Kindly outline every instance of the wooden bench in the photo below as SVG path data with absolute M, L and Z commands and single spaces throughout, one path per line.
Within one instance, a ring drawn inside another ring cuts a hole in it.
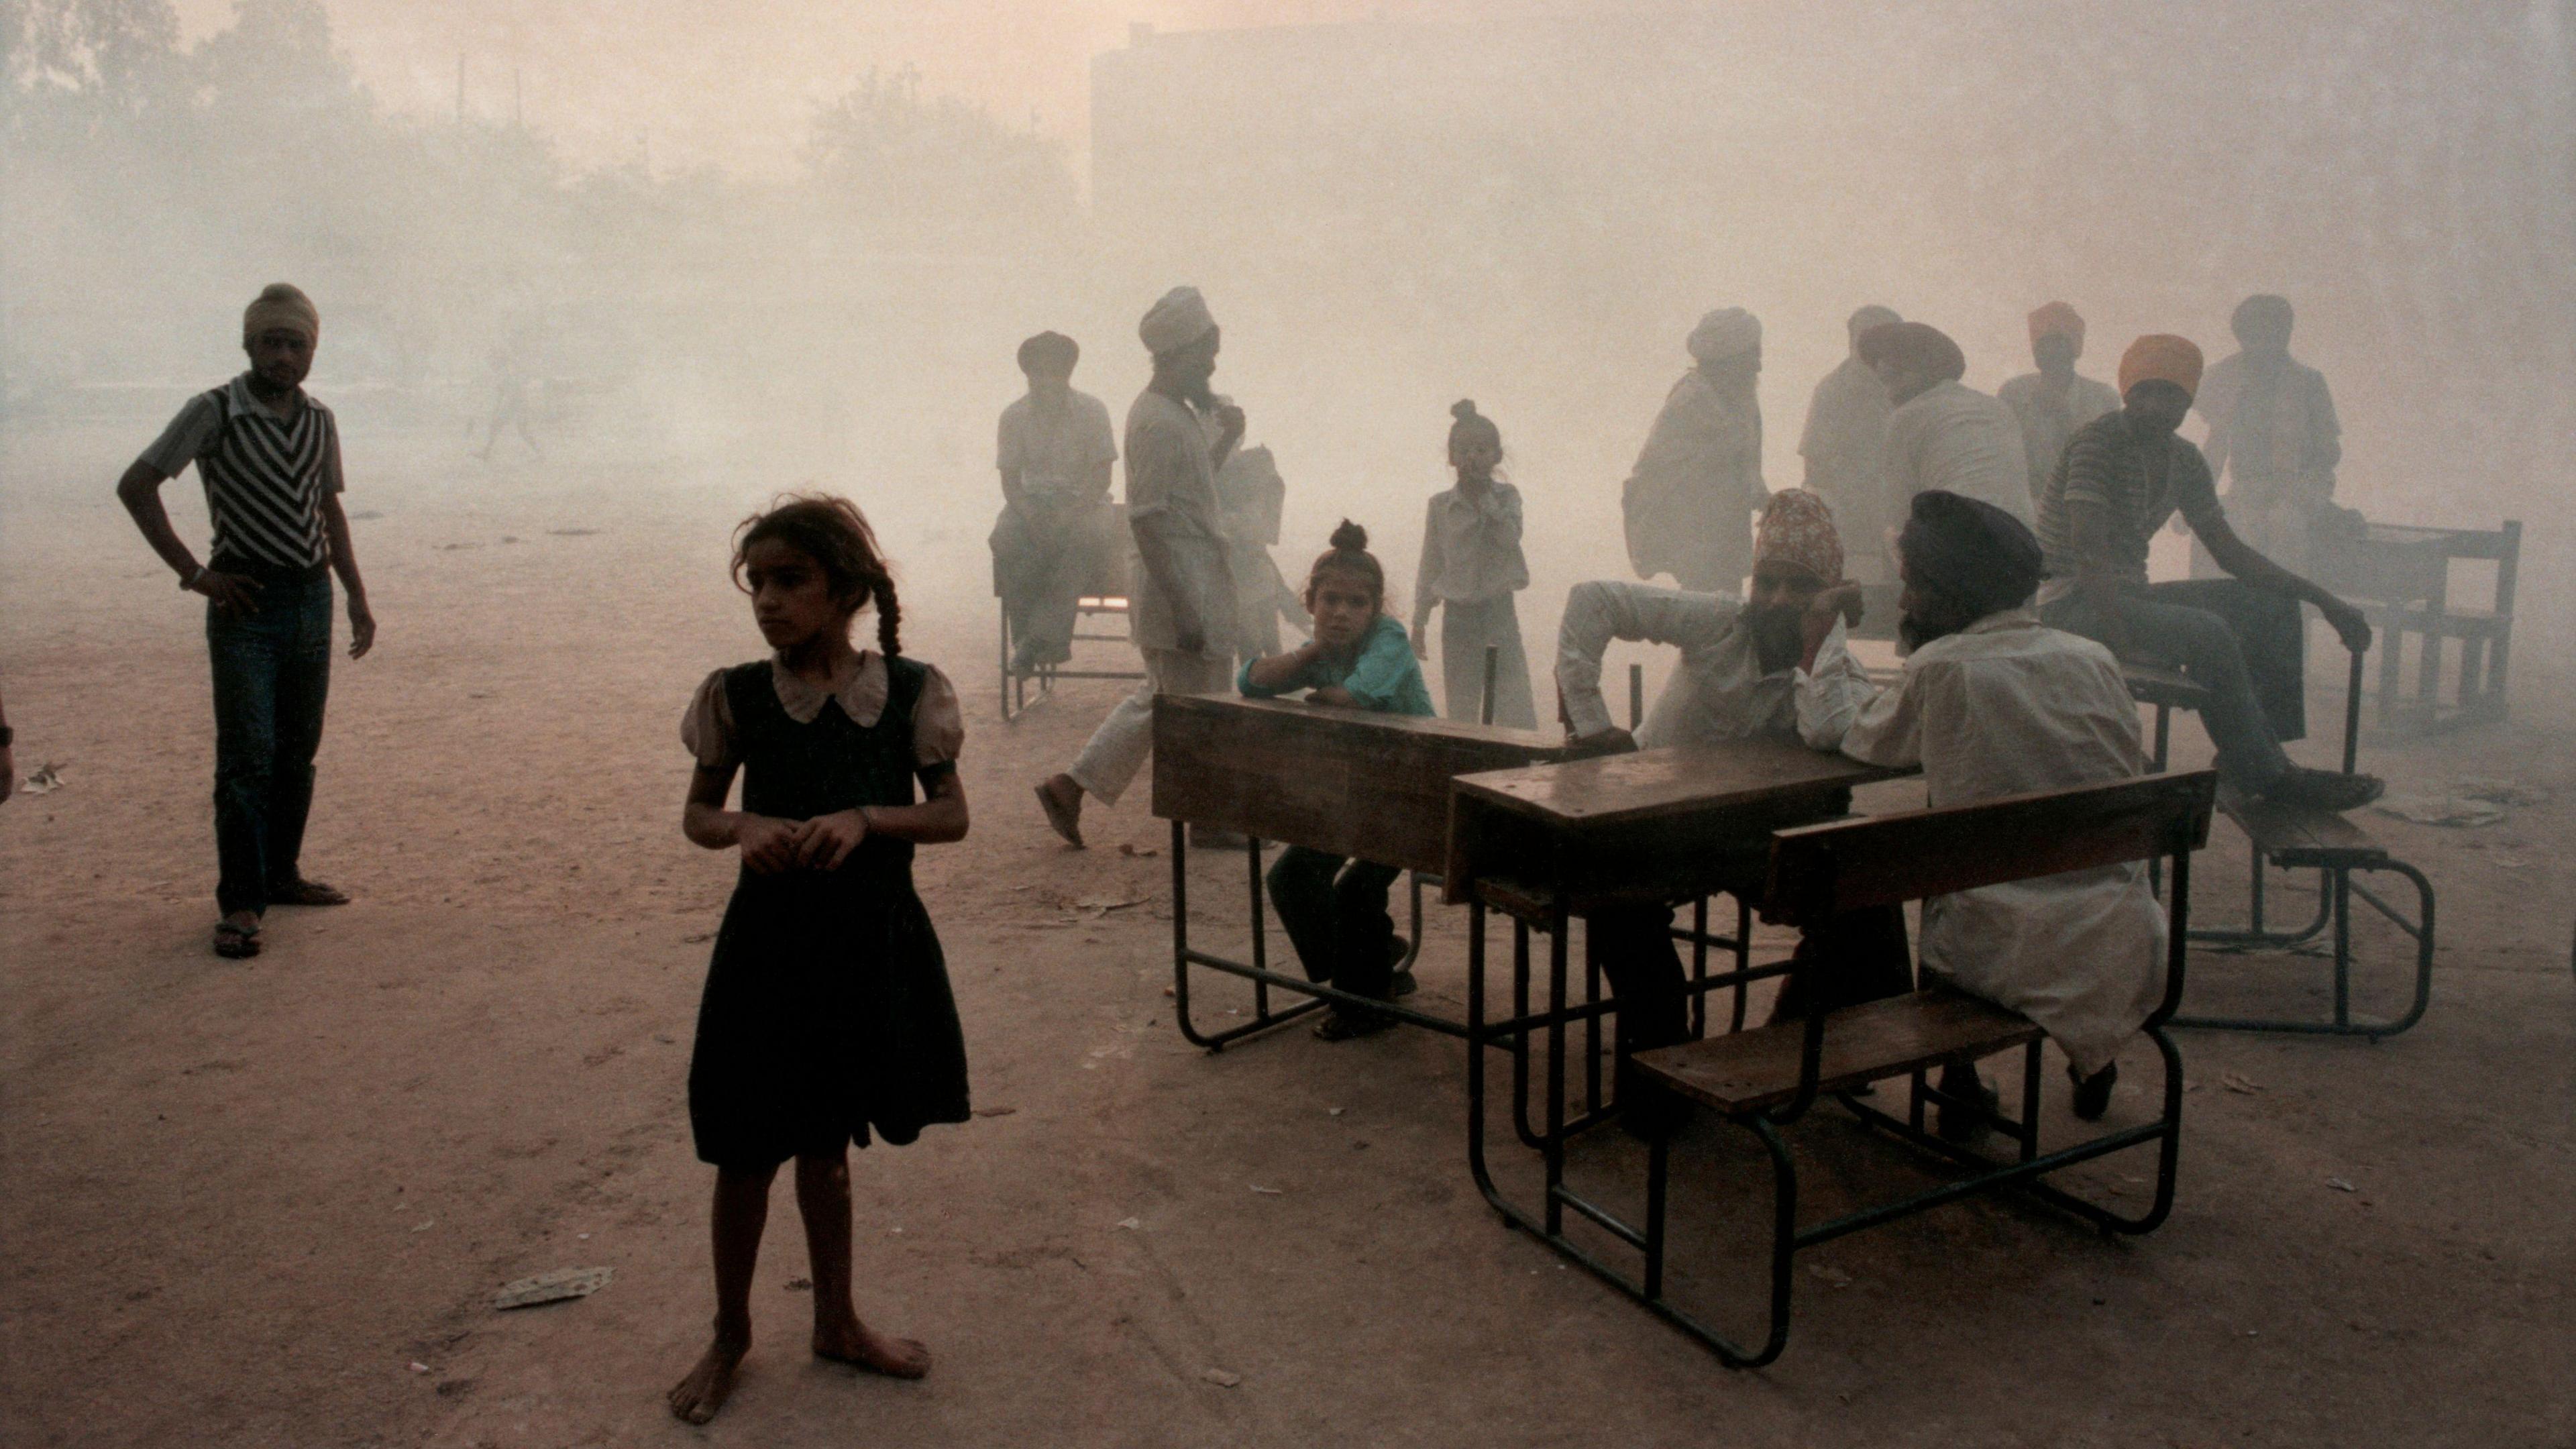
M 1781 831 L 1774 835 L 1766 913 L 1794 923 L 2061 872 L 2160 858 L 2169 866 L 2164 996 L 2141 1028 L 2161 1056 L 2164 1078 L 2158 1117 L 2043 1152 L 2040 1128 L 2041 1031 L 2018 1013 L 1938 987 L 1787 1023 L 1637 1054 L 1639 1079 L 1679 1101 L 1713 1109 L 1762 1140 L 1775 1175 L 1769 1337 L 1757 1348 L 1742 1347 L 1664 1296 L 1669 1151 L 1675 1123 L 1664 1113 L 1651 1120 L 1645 1227 L 1631 1230 L 1600 1206 L 1566 1194 L 1568 1205 L 1640 1248 L 1645 1266 L 1634 1282 L 1586 1254 L 1586 1265 L 1714 1349 L 1729 1366 L 1756 1366 L 1775 1360 L 1788 1339 L 1796 1251 L 1979 1192 L 2018 1186 L 2109 1231 L 2144 1234 L 2162 1223 L 2173 1204 L 2183 1090 L 2180 1055 L 2165 1029 L 2185 990 L 2190 856 L 2206 841 L 2217 777 L 2206 770 Z M 1844 1104 L 1866 1122 L 1969 1171 L 1941 1186 L 1801 1228 L 1796 1223 L 1797 1169 L 1780 1133 L 1819 1099 L 1898 1075 L 1912 1078 L 1909 1112 L 1900 1118 L 1844 1094 Z M 1925 1078 L 1931 1065 L 2016 1049 L 2023 1055 L 2018 1118 L 1985 1115 L 2019 1150 L 2000 1160 L 1924 1131 L 1926 1103 L 1984 1113 L 1983 1104 L 1940 1099 Z M 2060 1168 L 2152 1142 L 2159 1147 L 2153 1202 L 2137 1217 L 2118 1214 L 2041 1181 Z M 1831 970 L 1834 963 L 1814 961 L 1800 971 Z
M 2516 519 L 2491 530 L 2437 528 L 2371 523 L 2356 537 L 2321 551 L 2313 571 L 2319 582 L 2358 603 L 2383 637 L 2377 686 L 2377 724 L 2392 733 L 2425 733 L 2504 718 L 2522 528 Z M 2451 576 L 2454 561 L 2485 561 L 2494 564 L 2494 584 L 2485 603 L 2453 600 Z M 2459 642 L 2459 664 L 2450 700 L 2443 699 L 2445 645 Z M 2402 690 L 2408 635 L 2417 639 L 2415 687 L 2411 696 Z
M 1337 1001 L 1352 1002 L 1446 1034 L 1466 1036 L 1466 1025 L 1397 1003 L 1362 1002 L 1327 985 L 1270 970 L 1261 851 L 1264 842 L 1298 845 L 1434 876 L 1446 868 L 1452 778 L 1564 758 L 1563 739 L 1534 731 L 1270 699 L 1164 694 L 1154 700 L 1153 813 L 1171 822 L 1176 1021 L 1188 1041 L 1211 1050 Z M 1252 959 L 1244 963 L 1189 946 L 1186 862 L 1189 824 L 1233 832 L 1247 837 Z M 1190 969 L 1196 965 L 1254 981 L 1256 1009 L 1248 1022 L 1205 1034 L 1190 1019 Z M 1275 986 L 1312 999 L 1284 1010 L 1272 1011 L 1268 991 Z M 1420 906 L 1416 884 L 1413 949 L 1419 950 Z
M 2152 706 L 2155 712 L 2148 766 L 2151 772 L 2164 772 L 2168 763 L 2171 712 L 2179 708 L 2197 713 L 2206 706 L 2210 691 L 2175 669 L 2124 660 L 2120 664 L 2125 685 L 2134 701 Z
M 1132 592 L 1126 504 L 1113 502 L 1109 506 L 1111 516 L 1076 605 L 1075 642 L 1132 643 Z M 1027 670 L 1013 670 L 1014 639 L 1008 608 L 999 609 L 1000 710 L 1007 725 L 1028 708 L 1027 687 L 1034 680 L 1042 698 L 1051 693 L 1056 681 L 1069 679 L 1143 680 L 1147 675 L 1141 670 L 1075 669 L 1062 664 L 1041 665 Z M 1118 621 L 1118 632 L 1082 632 L 1086 620 L 1109 617 Z M 993 592 L 998 601 L 1003 595 L 1002 580 L 996 568 Z

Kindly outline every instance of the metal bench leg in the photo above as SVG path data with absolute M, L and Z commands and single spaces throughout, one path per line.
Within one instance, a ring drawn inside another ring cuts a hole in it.
M 2324 912 L 2333 928 L 2333 1015 L 2329 1021 L 2305 1021 L 2264 1017 L 2174 1017 L 2175 1027 L 2314 1035 L 2360 1036 L 2373 1041 L 2404 1032 L 2419 1021 L 2429 1004 L 2436 939 L 2434 888 L 2420 870 L 2400 860 L 2323 869 Z M 2368 905 L 2414 941 L 2416 954 L 2412 999 L 2404 1014 L 2388 1020 L 2354 1019 L 2350 1005 L 2352 903 L 2356 898 Z M 2396 873 L 2414 884 L 2419 899 L 2413 920 L 2374 892 L 2351 878 L 2355 871 Z M 2194 940 L 2229 939 L 2230 933 L 2193 933 Z

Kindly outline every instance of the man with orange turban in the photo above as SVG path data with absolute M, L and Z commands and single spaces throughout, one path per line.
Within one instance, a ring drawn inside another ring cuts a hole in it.
M 2211 694 L 2201 713 L 2224 779 L 2246 794 L 2314 808 L 2349 810 L 2376 798 L 2383 786 L 2376 778 L 2296 767 L 2281 746 L 2305 736 L 2301 603 L 2316 605 L 2355 653 L 2370 646 L 2371 629 L 2359 610 L 2241 542 L 2227 520 L 2203 454 L 2176 434 L 2202 378 L 2199 347 L 2179 336 L 2150 334 L 2132 343 L 2118 368 L 2124 406 L 2074 432 L 2041 498 L 2038 531 L 2048 576 L 2038 594 L 2045 623 L 2102 642 L 2123 658 L 2176 665 Z M 2229 577 L 2149 584 L 2148 545 L 2156 529 L 2177 512 Z
M 2120 396 L 2108 384 L 2078 375 L 2073 368 L 2083 349 L 2085 321 L 2069 304 L 2061 301 L 2046 304 L 2028 315 L 2029 335 L 2036 372 L 2012 378 L 1996 394 L 2020 422 L 2033 502 L 2045 491 L 2048 478 L 2069 439 L 2078 428 L 2120 407 Z

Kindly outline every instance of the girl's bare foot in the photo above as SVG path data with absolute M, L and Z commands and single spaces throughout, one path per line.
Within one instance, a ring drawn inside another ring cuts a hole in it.
M 919 1341 L 878 1333 L 854 1318 L 835 1323 L 817 1323 L 813 1340 L 813 1352 L 819 1357 L 850 1364 L 861 1369 L 903 1379 L 919 1379 L 926 1375 L 931 1365 L 931 1352 Z
M 750 1346 L 747 1339 L 734 1343 L 721 1337 L 713 1341 L 701 1360 L 666 1396 L 671 1412 L 685 1422 L 702 1425 L 712 1420 L 733 1389 L 737 1371 Z

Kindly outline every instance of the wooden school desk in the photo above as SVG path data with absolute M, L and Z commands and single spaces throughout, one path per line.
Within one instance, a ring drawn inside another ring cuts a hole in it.
M 1210 1050 L 1342 1000 L 1462 1038 L 1467 1025 L 1394 1002 L 1368 1001 L 1269 967 L 1261 846 L 1265 842 L 1300 845 L 1436 877 L 1449 855 L 1450 780 L 1455 776 L 1559 759 L 1566 754 L 1561 739 L 1534 731 L 1278 700 L 1165 694 L 1155 700 L 1152 794 L 1154 815 L 1171 821 L 1175 1016 L 1185 1039 Z M 1193 948 L 1188 941 L 1187 825 L 1234 831 L 1247 837 L 1252 959 L 1244 963 Z M 1255 1010 L 1250 1021 L 1218 1032 L 1201 1033 L 1190 1018 L 1190 969 L 1194 964 L 1255 982 Z M 1311 998 L 1284 1011 L 1271 1009 L 1271 986 Z M 1413 948 L 1418 951 L 1421 932 L 1417 881 Z
M 1748 855 L 1766 851 L 1771 832 L 1844 816 L 1854 787 L 1912 772 L 1865 764 L 1792 741 L 1757 739 L 1667 748 L 1459 777 L 1453 784 L 1446 877 L 1448 899 L 1469 904 L 1469 1151 L 1471 1172 L 1488 1201 L 1509 1220 L 1564 1247 L 1562 1212 L 1568 1202 L 1612 1232 L 1634 1241 L 1635 1232 L 1562 1190 L 1566 1140 L 1611 1115 L 1600 1083 L 1599 1021 L 1614 1005 L 1597 1000 L 1598 963 L 1587 962 L 1585 1004 L 1568 1006 L 1569 930 L 1574 918 L 1606 908 L 1652 906 L 1734 892 L 1743 916 Z M 1499 1194 L 1485 1161 L 1485 1045 L 1511 1050 L 1515 1130 L 1545 1161 L 1547 1193 L 1541 1215 L 1526 1213 Z M 1484 913 L 1490 907 L 1514 917 L 1511 1018 L 1487 1027 Z M 1739 929 L 1735 969 L 1711 976 L 1698 961 L 1689 988 L 1696 1006 L 1712 988 L 1735 990 L 1734 1027 L 1743 1026 L 1744 991 L 1752 980 L 1785 973 L 1786 964 L 1752 968 Z M 1576 1120 L 1566 1117 L 1565 1032 L 1576 1019 L 1586 1029 L 1587 1110 Z M 1548 1072 L 1543 1125 L 1532 1126 L 1528 1111 L 1530 1037 L 1544 1029 Z M 1536 1015 L 1529 1009 L 1531 928 L 1548 934 L 1548 1002 Z M 1705 1029 L 1704 1011 L 1694 1009 L 1694 1035 Z

